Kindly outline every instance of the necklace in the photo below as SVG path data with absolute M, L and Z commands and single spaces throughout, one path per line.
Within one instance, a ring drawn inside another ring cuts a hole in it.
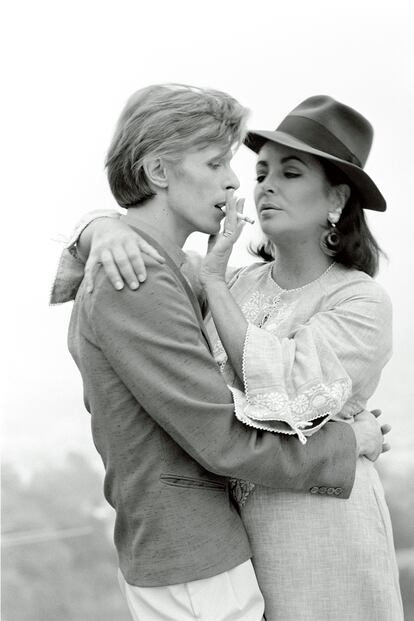
M 265 313 L 263 317 L 258 324 L 258 327 L 261 328 L 265 324 L 278 308 L 282 294 L 286 293 L 287 294 L 301 291 L 314 284 L 320 280 L 332 269 L 336 262 L 332 262 L 327 268 L 320 276 L 313 280 L 299 287 L 291 289 L 282 289 L 278 284 L 272 277 L 272 273 L 273 265 L 269 271 L 269 276 L 279 289 L 280 291 L 278 295 L 274 297 L 272 303 Z
M 272 273 L 273 265 L 269 273 L 269 275 L 283 293 L 297 292 L 302 290 L 317 282 L 325 276 L 333 267 L 336 263 L 332 262 L 325 270 L 322 274 L 315 279 L 299 287 L 291 289 L 284 289 L 278 285 L 278 283 L 274 280 L 272 276 Z

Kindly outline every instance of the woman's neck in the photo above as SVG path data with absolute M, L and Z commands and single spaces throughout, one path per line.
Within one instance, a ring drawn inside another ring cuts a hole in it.
M 272 269 L 272 277 L 282 289 L 292 289 L 301 287 L 319 278 L 332 263 L 333 259 L 322 252 L 319 245 L 302 244 L 291 244 L 287 245 L 278 245 L 275 262 Z

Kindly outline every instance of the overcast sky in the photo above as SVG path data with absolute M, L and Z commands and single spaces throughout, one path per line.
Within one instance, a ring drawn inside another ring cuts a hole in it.
M 2 358 L 7 385 L 5 393 L 3 457 L 29 470 L 41 463 L 54 463 L 69 450 L 80 450 L 96 460 L 89 429 L 89 417 L 83 408 L 80 376 L 66 349 L 66 332 L 71 306 L 48 308 L 48 295 L 62 245 L 55 241 L 68 234 L 79 216 L 90 209 L 114 207 L 103 169 L 104 156 L 119 112 L 128 96 L 138 88 L 157 82 L 181 82 L 227 90 L 251 110 L 250 127 L 271 129 L 304 98 L 317 94 L 328 94 L 360 110 L 375 127 L 374 147 L 366 168 L 388 200 L 388 212 L 368 215 L 373 230 L 391 260 L 382 266 L 379 278 L 392 296 L 395 314 L 395 352 L 372 404 L 383 408 L 386 417 L 393 425 L 394 452 L 384 458 L 397 467 L 405 466 L 413 446 L 413 315 L 414 227 L 412 188 L 414 176 L 413 142 L 414 138 L 414 36 L 410 2 L 389 2 L 316 0 L 247 2 L 231 0 L 187 1 L 117 1 L 26 2 L 12 1 L 3 18 L 2 58 L 6 65 L 3 83 L 2 163 L 4 200 L 5 284 L 3 299 L 3 339 L 6 345 Z M 242 182 L 239 194 L 247 196 L 247 212 L 254 213 L 252 198 L 254 157 L 243 147 L 233 160 Z M 231 261 L 236 264 L 252 260 L 244 249 L 251 236 L 258 234 L 247 226 Z M 197 234 L 188 242 L 191 248 L 203 249 L 205 240 Z

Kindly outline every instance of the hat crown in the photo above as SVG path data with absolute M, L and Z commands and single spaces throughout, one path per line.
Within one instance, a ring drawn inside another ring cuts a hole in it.
M 248 131 L 245 141 L 247 147 L 258 153 L 265 143 L 269 141 L 283 146 L 313 155 L 329 162 L 344 173 L 345 177 L 362 201 L 362 207 L 378 211 L 386 211 L 386 201 L 373 181 L 363 169 L 371 149 L 373 138 L 373 129 L 368 120 L 355 110 L 328 96 L 320 95 L 308 98 L 290 112 L 275 131 L 261 130 Z
M 355 159 L 354 163 L 363 168 L 367 160 L 373 142 L 373 129 L 368 120 L 355 110 L 343 104 L 328 96 L 321 95 L 308 98 L 291 111 L 278 127 L 276 131 L 287 131 L 296 138 L 306 142 L 316 149 L 326 150 L 326 144 L 319 144 L 322 134 L 320 130 L 324 128 L 324 133 L 329 132 L 332 137 L 332 145 L 329 151 L 332 155 L 344 156 L 336 153 L 335 140 L 345 146 L 350 155 L 349 161 Z M 301 119 L 305 119 L 316 124 L 313 132 L 309 122 L 306 126 Z

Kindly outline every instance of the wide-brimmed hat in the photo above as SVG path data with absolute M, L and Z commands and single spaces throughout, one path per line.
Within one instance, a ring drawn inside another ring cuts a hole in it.
M 386 201 L 375 184 L 363 169 L 371 148 L 373 136 L 373 129 L 370 123 L 357 111 L 327 96 L 320 95 L 308 98 L 288 114 L 275 131 L 257 130 L 248 131 L 245 141 L 245 145 L 257 153 L 266 141 L 270 141 L 327 159 L 344 172 L 362 199 L 364 208 L 379 211 L 386 211 Z

